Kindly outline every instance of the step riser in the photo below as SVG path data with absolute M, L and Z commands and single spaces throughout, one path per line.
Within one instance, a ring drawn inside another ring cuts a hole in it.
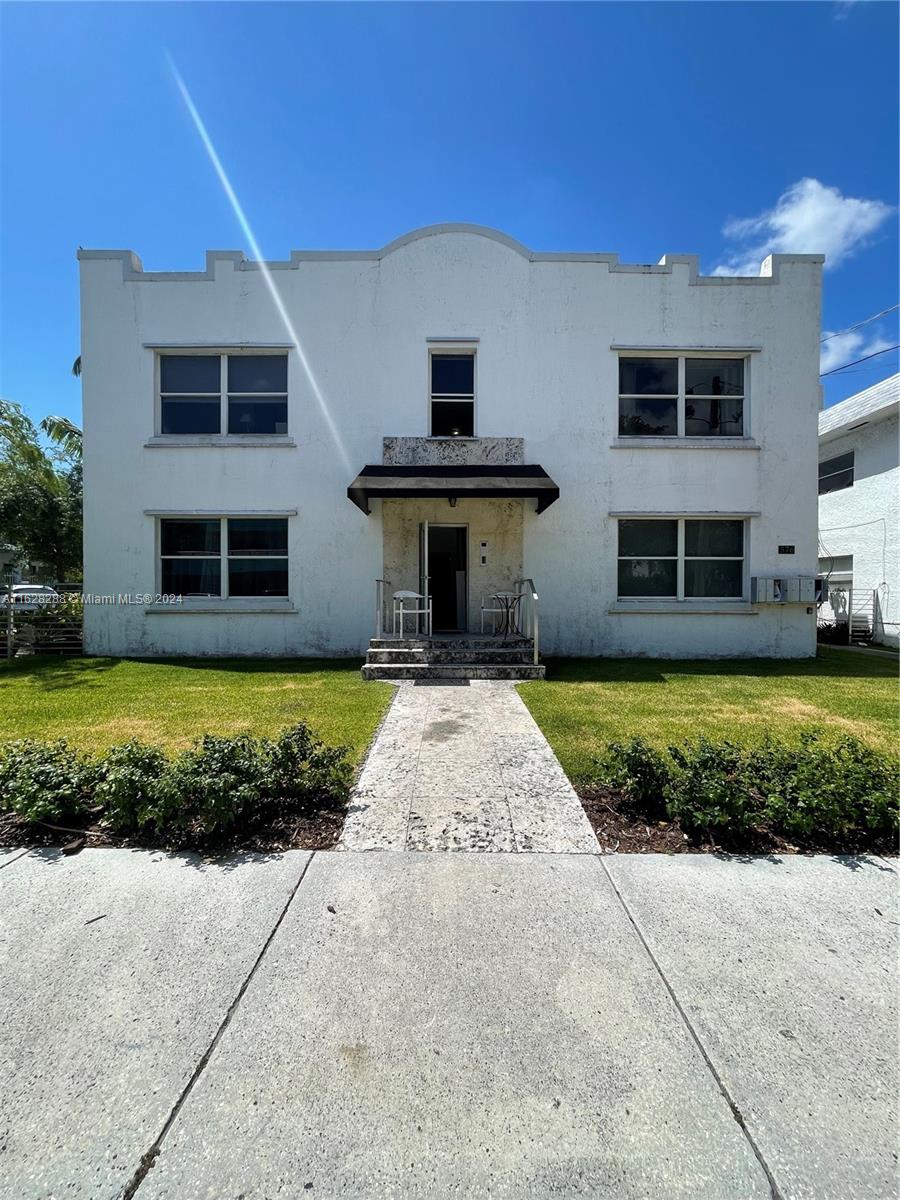
M 526 637 L 510 637 L 505 642 L 496 637 L 373 637 L 368 646 L 371 650 L 411 650 L 428 649 L 451 650 L 482 650 L 515 649 L 532 646 L 532 641 Z
M 375 650 L 368 651 L 366 660 L 368 664 L 399 664 L 403 663 L 424 664 L 445 664 L 464 663 L 508 665 L 524 665 L 533 664 L 533 657 L 530 653 L 519 650 L 452 650 Z
M 367 664 L 362 667 L 362 675 L 365 680 L 406 679 L 420 680 L 441 679 L 490 679 L 523 680 L 544 678 L 545 668 L 541 665 L 518 665 L 426 664 L 422 665 L 408 664 Z

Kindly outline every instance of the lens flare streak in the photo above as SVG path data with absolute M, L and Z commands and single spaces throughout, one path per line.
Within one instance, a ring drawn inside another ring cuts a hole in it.
M 348 475 L 352 474 L 349 457 L 339 431 L 323 394 L 316 380 L 303 347 L 241 204 L 227 175 L 203 120 L 171 55 L 167 53 L 166 57 L 177 87 L 250 248 L 303 370 Z

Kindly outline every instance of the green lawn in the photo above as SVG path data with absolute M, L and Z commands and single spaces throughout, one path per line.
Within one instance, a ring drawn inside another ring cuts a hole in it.
M 889 659 L 821 648 L 816 659 L 795 661 L 773 660 L 677 661 L 641 659 L 575 659 L 550 661 L 547 680 L 520 685 L 519 692 L 571 778 L 577 780 L 587 776 L 591 756 L 602 751 L 608 742 L 639 735 L 659 747 L 701 734 L 747 744 L 758 742 L 767 731 L 792 741 L 806 728 L 823 727 L 838 734 L 850 732 L 875 747 L 896 754 L 898 749 L 898 705 L 897 664 Z
M 0 739 L 66 737 L 73 746 L 93 751 L 134 738 L 173 750 L 184 748 L 203 733 L 272 735 L 303 718 L 328 743 L 349 745 L 355 762 L 362 756 L 394 691 L 388 684 L 362 682 L 358 660 L 211 660 L 145 661 L 103 658 L 80 658 L 21 657 L 0 665 Z

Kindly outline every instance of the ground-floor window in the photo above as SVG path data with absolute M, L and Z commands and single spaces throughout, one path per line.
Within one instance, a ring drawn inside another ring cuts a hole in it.
M 278 517 L 176 517 L 160 519 L 160 589 L 162 593 L 198 597 L 286 597 L 288 593 L 288 572 L 287 519 Z
M 666 518 L 624 518 L 618 521 L 618 595 L 620 599 L 743 599 L 745 594 L 744 573 L 745 523 L 743 519 Z

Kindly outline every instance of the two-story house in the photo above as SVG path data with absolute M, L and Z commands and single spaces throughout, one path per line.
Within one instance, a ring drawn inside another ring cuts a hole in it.
M 848 639 L 852 631 L 853 639 L 897 646 L 900 632 L 900 400 L 900 374 L 896 374 L 824 410 L 819 416 L 819 571 L 828 582 L 829 595 L 819 611 L 819 620 L 846 626 Z
M 534 253 L 500 232 L 476 226 L 444 225 L 417 230 L 376 251 L 294 252 L 289 261 L 258 264 L 235 252 L 209 252 L 204 272 L 147 272 L 129 251 L 81 251 L 85 502 L 86 651 L 106 655 L 356 655 L 394 627 L 394 592 L 409 591 L 405 632 L 448 636 L 501 630 L 540 635 L 541 651 L 554 655 L 807 656 L 815 652 L 816 495 L 815 475 L 821 256 L 772 255 L 753 278 L 702 277 L 696 256 L 668 255 L 656 265 L 625 265 L 608 253 Z M 421 654 L 423 637 L 409 653 L 374 655 L 384 665 Z M 756 583 L 774 577 L 792 582 L 774 592 Z

